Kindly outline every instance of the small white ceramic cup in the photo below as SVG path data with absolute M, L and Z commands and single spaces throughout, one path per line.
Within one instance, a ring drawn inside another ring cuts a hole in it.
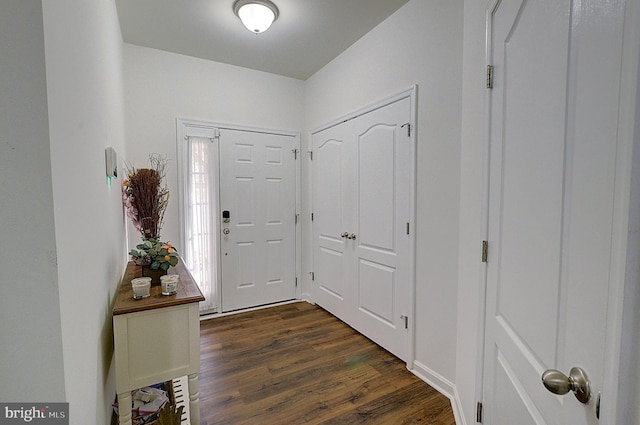
M 164 275 L 160 277 L 162 290 L 162 295 L 172 295 L 177 293 L 177 287 L 179 279 L 179 275 Z
M 149 277 L 139 277 L 131 280 L 132 287 L 133 293 L 133 299 L 142 299 L 150 296 L 151 278 Z

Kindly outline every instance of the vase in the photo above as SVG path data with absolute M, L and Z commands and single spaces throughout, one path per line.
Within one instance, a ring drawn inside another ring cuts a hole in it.
M 151 280 L 152 285 L 159 285 L 161 282 L 160 277 L 167 274 L 167 271 L 162 269 L 163 268 L 157 269 L 152 269 L 147 266 L 142 266 L 142 276 L 147 277 L 152 277 L 152 282 Z

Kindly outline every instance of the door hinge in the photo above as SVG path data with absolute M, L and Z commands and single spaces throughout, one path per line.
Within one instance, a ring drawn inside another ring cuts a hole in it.
M 296 276 L 295 281 L 295 286 L 297 289 L 298 285 L 298 279 Z
M 311 276 L 311 280 L 314 281 L 315 279 L 315 274 L 314 272 L 310 272 Z
M 296 149 L 292 149 L 292 151 L 294 155 L 294 160 L 297 160 L 297 156 L 299 151 L 296 147 Z
M 478 423 L 482 423 L 483 415 L 483 406 L 482 402 L 477 402 L 476 411 L 476 422 Z
M 408 329 L 408 316 L 404 315 L 401 315 L 400 317 L 404 322 L 404 328 L 407 329 Z
M 410 224 L 408 221 L 406 224 L 406 234 L 409 235 L 410 233 Z
M 486 88 L 491 89 L 493 88 L 493 66 L 491 65 L 487 65 L 486 74 Z
M 410 123 L 406 123 L 402 125 L 401 124 L 401 128 L 407 127 L 407 137 L 410 137 L 411 135 L 411 125 Z
M 484 240 L 482 242 L 482 262 L 486 263 L 488 260 L 488 241 Z
M 295 224 L 298 224 L 300 214 L 298 213 L 296 213 L 295 216 Z
M 314 221 L 314 214 L 312 211 L 311 216 L 311 221 Z
M 307 151 L 310 156 L 310 160 L 313 161 L 313 151 Z

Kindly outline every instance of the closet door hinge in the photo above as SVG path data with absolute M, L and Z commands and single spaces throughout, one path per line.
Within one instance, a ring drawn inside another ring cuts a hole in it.
M 483 406 L 482 402 L 477 402 L 476 411 L 476 422 L 478 423 L 482 423 L 483 417 Z
M 300 215 L 301 214 L 296 213 L 295 216 L 295 224 L 298 224 L 299 219 Z
M 406 224 L 406 234 L 409 235 L 410 233 L 410 224 L 408 221 Z
M 310 160 L 313 161 L 313 151 L 307 151 L 307 152 L 310 156 Z
M 404 323 L 404 328 L 407 329 L 408 329 L 408 320 L 409 320 L 408 316 L 404 315 L 399 316 Z
M 314 221 L 314 214 L 312 211 L 311 216 L 311 221 Z
M 298 279 L 296 276 L 295 281 L 295 286 L 297 289 L 298 285 Z
M 296 147 L 296 149 L 292 149 L 292 151 L 294 155 L 294 160 L 297 160 L 297 156 L 299 151 Z
M 486 74 L 486 88 L 491 89 L 493 88 L 493 66 L 491 65 L 487 65 Z
M 407 127 L 407 137 L 410 137 L 411 135 L 411 127 L 412 127 L 410 123 L 406 123 L 402 125 L 401 124 L 401 128 Z
M 311 276 L 311 280 L 314 281 L 315 279 L 315 274 L 314 272 L 310 272 Z
M 487 261 L 488 263 L 488 241 L 484 240 L 482 242 L 482 252 L 481 254 L 482 262 L 486 263 Z

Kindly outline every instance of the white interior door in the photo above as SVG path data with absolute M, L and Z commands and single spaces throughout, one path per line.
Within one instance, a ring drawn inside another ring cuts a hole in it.
M 358 330 L 406 362 L 408 355 L 410 302 L 411 298 L 409 264 L 409 241 L 411 173 L 410 161 L 411 141 L 407 127 L 411 114 L 409 97 L 384 107 L 367 113 L 354 120 L 355 144 L 357 155 L 352 165 L 356 171 L 354 183 L 356 227 L 350 242 L 355 249 L 356 319 L 355 323 Z
M 602 2 L 559 0 L 501 0 L 489 14 L 489 59 L 493 67 L 494 81 L 490 96 L 490 153 L 486 328 L 483 395 L 485 423 L 495 425 L 532 424 L 595 425 L 598 394 L 602 388 L 607 301 L 612 244 L 613 204 L 620 50 L 613 47 L 621 44 L 620 10 L 603 13 Z M 568 375 L 572 367 L 580 367 L 587 372 L 593 394 L 585 405 L 571 395 L 553 395 L 542 385 L 541 376 L 545 370 L 556 369 Z
M 403 360 L 408 358 L 410 302 L 411 298 L 410 271 L 410 238 L 408 228 L 410 222 L 411 160 L 411 139 L 407 128 L 411 115 L 410 99 L 406 97 L 340 124 L 313 134 L 313 150 L 314 270 L 316 287 L 314 298 L 317 303 Z
M 294 299 L 296 295 L 295 282 L 295 160 L 294 151 L 296 138 L 292 136 L 226 129 L 220 129 L 220 198 L 221 218 L 222 311 L 229 311 Z M 228 212 L 228 223 L 223 217 Z
M 355 206 L 353 196 L 352 181 L 355 176 L 352 165 L 355 161 L 353 146 L 355 140 L 352 129 L 353 121 L 348 121 L 340 125 L 335 126 L 313 135 L 312 143 L 314 152 L 312 172 L 313 186 L 313 240 L 314 280 L 317 285 L 314 294 L 314 301 L 347 323 L 355 321 L 354 311 L 349 304 L 354 297 L 353 290 L 354 262 L 352 257 L 354 246 L 347 237 L 350 231 L 355 231 L 355 221 L 352 212 Z

